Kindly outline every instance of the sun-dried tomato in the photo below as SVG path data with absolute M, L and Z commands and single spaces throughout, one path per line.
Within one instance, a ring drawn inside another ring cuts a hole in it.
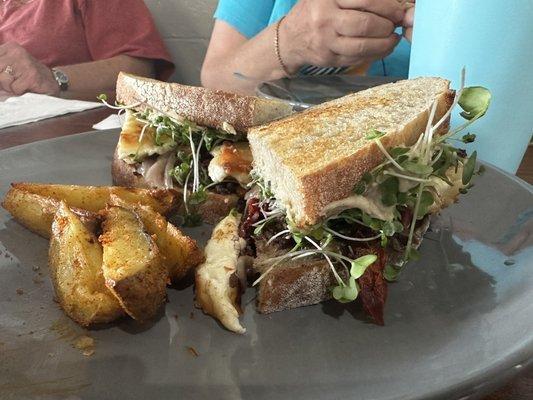
M 359 278 L 358 282 L 360 287 L 360 291 L 359 296 L 362 302 L 363 307 L 365 311 L 374 321 L 377 325 L 384 325 L 384 307 L 386 302 L 388 290 L 386 281 L 383 276 L 383 271 L 386 264 L 386 253 L 384 249 L 380 247 L 376 247 L 369 249 L 368 254 L 375 254 L 379 257 L 374 263 L 367 268 L 363 275 Z
M 251 235 L 253 231 L 253 224 L 259 221 L 262 216 L 261 211 L 260 213 L 259 199 L 255 197 L 252 197 L 248 199 L 243 217 L 239 229 L 239 236 L 246 240 L 250 239 Z

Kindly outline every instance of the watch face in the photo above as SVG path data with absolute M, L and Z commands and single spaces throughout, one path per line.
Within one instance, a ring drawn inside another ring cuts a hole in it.
M 65 83 L 65 85 L 69 81 L 67 76 L 63 72 L 59 70 L 55 70 L 56 79 L 61 83 Z
M 61 90 L 67 90 L 69 85 L 69 79 L 67 75 L 63 72 L 60 70 L 56 69 L 52 69 L 54 77 L 56 81 L 60 87 Z

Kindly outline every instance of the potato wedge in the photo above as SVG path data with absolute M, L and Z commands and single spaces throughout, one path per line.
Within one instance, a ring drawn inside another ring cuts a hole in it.
M 13 217 L 19 223 L 33 232 L 45 238 L 51 238 L 51 229 L 54 216 L 60 205 L 60 201 L 53 198 L 43 196 L 12 187 L 8 192 L 3 200 L 2 205 Z M 71 208 L 72 213 L 73 211 L 90 232 L 94 232 L 99 221 L 98 215 L 92 212 L 76 208 Z
M 157 189 L 152 190 L 135 188 L 127 188 L 115 186 L 88 186 L 34 183 L 13 183 L 12 187 L 32 193 L 65 201 L 71 207 L 75 207 L 95 212 L 105 208 L 106 204 L 109 200 L 111 194 L 114 194 L 131 203 L 138 203 L 149 206 L 161 214 L 165 215 L 176 207 L 178 198 L 175 192 L 171 190 Z
M 151 207 L 138 204 L 132 204 L 115 195 L 111 195 L 110 200 L 110 204 L 122 207 L 135 212 L 139 216 L 147 231 L 155 241 L 160 251 L 163 262 L 169 274 L 171 281 L 175 283 L 184 277 L 188 271 L 196 266 L 204 260 L 203 252 L 198 246 L 195 240 L 185 235 L 177 228 L 169 222 L 160 214 L 153 210 Z
M 80 220 L 68 207 L 65 202 L 61 202 L 53 220 L 49 252 L 49 266 L 51 278 L 58 301 L 67 315 L 75 321 L 84 326 L 100 323 L 110 322 L 125 314 L 117 300 L 105 285 L 102 269 L 102 248 L 94 234 L 88 230 Z
M 158 247 L 150 235 L 145 232 L 145 228 L 136 212 L 117 206 L 110 206 L 103 212 L 104 218 L 102 226 L 103 232 L 99 239 L 103 246 L 103 272 L 107 287 L 113 292 L 126 312 L 133 318 L 140 321 L 144 321 L 153 317 L 166 299 L 166 286 L 168 279 L 168 274 L 161 257 Z
M 239 237 L 238 230 L 240 215 L 232 212 L 219 223 L 214 229 L 211 237 L 207 244 L 205 251 L 207 260 L 196 269 L 195 280 L 196 300 L 204 312 L 216 318 L 228 329 L 237 333 L 245 333 L 245 328 L 239 323 L 240 305 L 240 283 L 237 273 L 240 252 L 245 245 L 244 239 Z
M 172 223 L 168 222 L 167 227 L 167 247 L 163 250 L 166 255 L 169 268 L 169 276 L 174 284 L 186 276 L 189 271 L 197 266 L 205 260 L 205 256 L 203 250 L 200 248 L 195 240 L 184 234 L 175 226 Z

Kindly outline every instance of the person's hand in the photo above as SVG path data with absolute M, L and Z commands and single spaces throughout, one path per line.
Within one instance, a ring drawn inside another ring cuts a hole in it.
M 55 95 L 59 95 L 60 90 L 59 86 L 55 80 L 51 69 L 38 61 L 33 57 L 21 46 L 15 43 L 10 42 L 0 45 L 0 89 L 14 94 L 19 95 L 29 92 Z
M 414 3 L 413 5 L 409 7 L 406 11 L 404 18 L 402 22 L 403 30 L 403 35 L 410 43 L 412 40 L 412 36 L 414 20 L 414 16 L 415 8 Z
M 4 91 L 0 89 L 0 102 L 2 102 L 8 98 L 13 96 L 13 94 L 9 92 Z
M 286 17 L 280 26 L 280 52 L 283 60 L 291 72 L 295 72 L 302 64 L 309 64 L 321 66 L 336 66 L 359 65 L 366 62 L 385 57 L 392 52 L 401 37 L 394 33 L 395 25 L 400 25 L 404 18 L 404 7 L 396 0 L 300 0 Z

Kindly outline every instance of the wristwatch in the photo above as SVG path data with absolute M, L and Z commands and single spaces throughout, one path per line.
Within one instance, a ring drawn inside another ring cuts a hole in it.
M 67 75 L 62 71 L 61 70 L 56 68 L 52 68 L 52 72 L 55 79 L 59 86 L 61 91 L 65 91 L 68 89 L 69 85 L 69 79 Z

